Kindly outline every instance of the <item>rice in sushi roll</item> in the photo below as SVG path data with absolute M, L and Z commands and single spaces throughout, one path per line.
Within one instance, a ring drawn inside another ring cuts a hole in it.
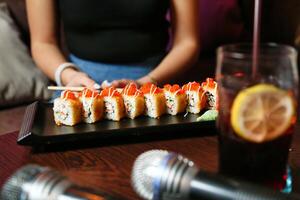
M 104 106 L 103 99 L 97 91 L 91 90 L 86 88 L 86 89 L 83 90 L 80 95 L 80 99 L 82 103 L 83 109 L 82 118 L 84 122 L 89 123 L 93 123 L 98 121 L 102 119 L 103 118 Z
M 70 91 L 64 91 L 61 93 L 61 97 L 55 99 L 54 101 L 54 105 L 53 109 L 54 113 L 54 119 L 56 124 L 59 125 L 67 125 L 72 126 L 81 122 L 82 105 L 76 94 Z
M 183 112 L 186 110 L 187 102 L 186 95 L 184 91 L 184 90 L 181 89 L 179 85 L 175 84 L 175 85 L 166 84 L 164 87 L 164 92 L 166 100 L 166 110 L 168 114 L 175 115 L 179 113 Z
M 125 115 L 125 110 L 123 100 L 121 95 L 115 88 L 111 87 L 103 89 L 100 95 L 103 97 L 104 101 L 105 118 L 111 120 L 116 121 L 120 121 Z
M 185 92 L 187 96 L 188 105 L 187 106 L 187 112 L 194 113 L 192 114 L 197 114 L 201 112 L 201 110 L 205 108 L 206 100 L 206 96 L 203 89 L 200 84 L 200 83 L 193 81 L 195 82 L 190 82 L 184 85 L 182 88 Z
M 123 89 L 121 93 L 123 98 L 124 103 L 127 117 L 133 119 L 139 116 L 144 113 L 145 106 L 145 102 L 143 93 L 137 89 L 137 87 L 134 83 L 130 83 Z
M 205 82 L 204 83 L 203 81 L 201 85 L 205 93 L 206 97 L 206 108 L 208 109 L 212 109 L 217 110 L 218 108 L 218 104 L 217 87 L 217 83 L 211 78 L 207 78 Z
M 140 90 L 141 90 L 144 95 L 146 108 L 145 110 L 145 114 L 150 117 L 154 118 L 158 118 L 166 112 L 166 100 L 162 89 L 151 83 L 147 83 L 142 86 Z

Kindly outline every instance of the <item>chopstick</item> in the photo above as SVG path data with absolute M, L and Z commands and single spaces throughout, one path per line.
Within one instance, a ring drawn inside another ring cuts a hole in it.
M 81 87 L 77 86 L 79 87 L 65 86 L 48 86 L 48 90 L 57 90 L 55 91 L 66 90 L 75 91 L 79 92 L 84 90 L 85 87 Z
M 82 87 L 78 86 L 74 87 L 75 86 L 48 86 L 48 88 L 47 86 L 48 90 L 61 91 L 68 90 L 76 92 L 80 92 L 84 90 L 87 87 Z M 122 91 L 122 88 L 116 88 L 117 91 L 120 92 Z M 99 91 L 101 90 L 96 90 Z
M 63 90 L 77 91 L 79 92 L 84 90 L 85 88 L 86 87 L 75 86 L 77 87 L 71 86 L 48 86 L 48 89 L 51 90 L 58 90 L 56 91 Z M 96 90 L 100 90 L 101 86 L 99 84 L 95 83 L 93 86 L 94 89 Z

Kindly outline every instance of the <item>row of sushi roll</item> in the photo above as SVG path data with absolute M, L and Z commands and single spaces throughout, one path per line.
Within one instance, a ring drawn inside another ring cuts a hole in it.
M 93 123 L 105 118 L 109 120 L 118 121 L 125 117 L 132 119 L 144 114 L 152 118 L 158 118 L 164 114 L 176 115 L 179 113 L 187 112 L 196 114 L 200 113 L 203 109 L 218 109 L 217 100 L 217 84 L 212 78 L 207 78 L 205 82 L 200 83 L 196 82 L 189 82 L 181 87 L 175 83 L 174 85 L 166 84 L 162 89 L 151 83 L 145 84 L 139 88 L 133 83 L 129 84 L 124 88 L 121 91 L 112 87 L 104 89 L 100 92 L 86 89 L 79 93 L 68 91 L 63 91 L 60 97 L 54 100 L 54 105 L 53 109 L 54 113 L 54 118 L 57 125 L 63 125 L 61 124 L 72 126 L 80 122 Z

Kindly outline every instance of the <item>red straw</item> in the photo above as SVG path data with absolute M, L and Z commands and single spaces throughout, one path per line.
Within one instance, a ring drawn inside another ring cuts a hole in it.
M 252 48 L 253 58 L 252 73 L 252 77 L 254 80 L 257 72 L 258 62 L 259 51 L 260 35 L 260 28 L 261 10 L 261 0 L 255 0 L 255 4 L 254 19 L 254 23 L 253 40 L 253 50 Z

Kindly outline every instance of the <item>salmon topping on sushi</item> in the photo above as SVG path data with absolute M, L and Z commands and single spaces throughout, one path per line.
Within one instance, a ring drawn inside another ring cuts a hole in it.
M 97 91 L 86 88 L 79 94 L 80 97 L 93 98 L 99 98 L 101 97 L 99 93 L 98 91 L 97 93 Z
M 69 90 L 66 90 L 61 93 L 61 98 L 64 99 L 69 99 L 76 100 L 78 98 L 76 94 L 73 92 Z
M 100 95 L 104 97 L 121 97 L 121 94 L 113 87 L 108 87 L 110 88 L 106 88 L 103 90 L 102 91 Z
M 189 83 L 184 85 L 182 88 L 184 91 L 195 91 L 200 92 L 202 89 L 201 85 L 200 84 L 200 83 L 193 81 L 195 82 L 189 82 Z
M 217 83 L 213 80 L 215 79 L 209 78 L 207 78 L 206 81 L 201 83 L 201 86 L 204 88 L 208 87 L 207 88 L 215 89 L 217 87 Z
M 165 86 L 164 84 L 164 88 L 167 92 L 168 91 L 172 93 L 175 93 L 175 95 L 178 94 L 183 94 L 184 92 L 183 88 L 182 90 L 181 88 L 178 84 L 170 85 L 171 84 L 166 84 Z
M 145 84 L 139 89 L 143 92 L 141 93 L 148 94 L 157 94 L 162 92 L 164 91 L 155 85 L 156 84 L 151 83 L 147 83 Z
M 122 94 L 124 95 L 131 96 L 143 96 L 143 93 L 139 90 L 138 89 L 136 85 L 137 84 L 131 83 L 130 83 L 122 90 Z

